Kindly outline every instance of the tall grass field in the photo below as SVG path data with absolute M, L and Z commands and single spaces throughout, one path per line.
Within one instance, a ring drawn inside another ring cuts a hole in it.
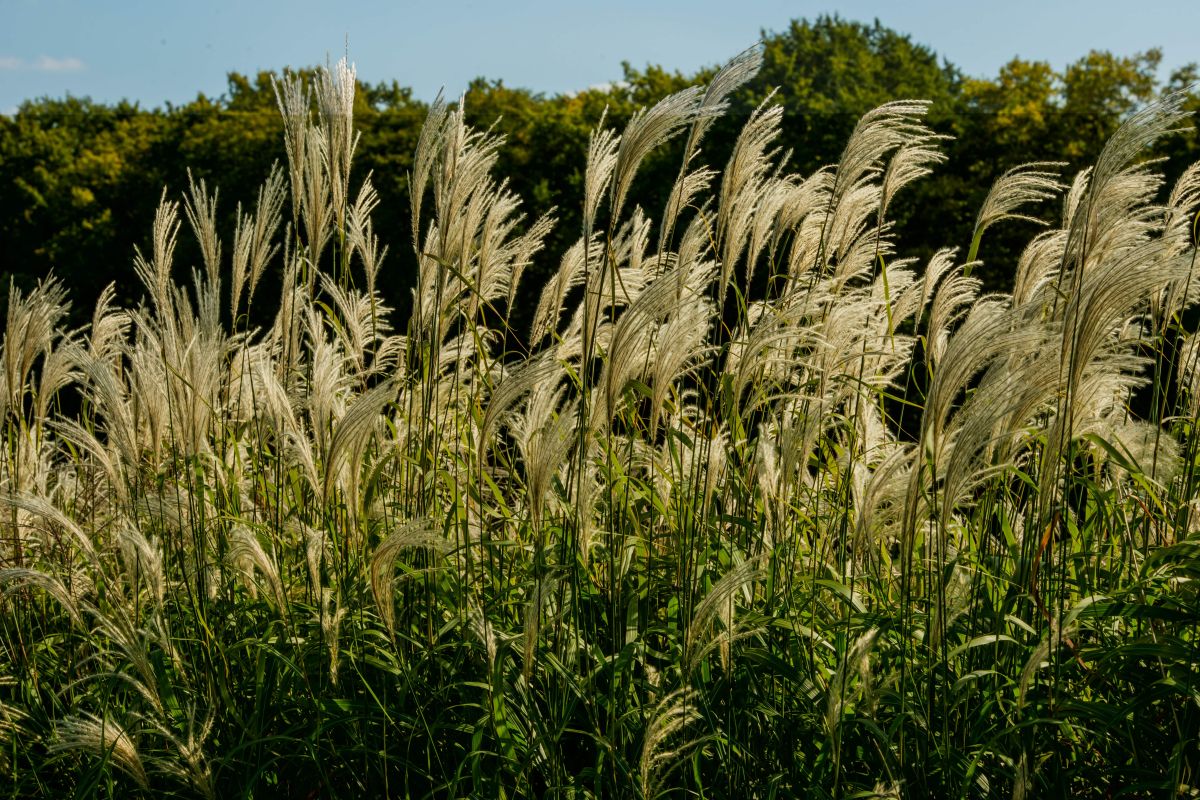
M 68 288 L 51 278 L 10 298 L 0 351 L 0 787 L 3 797 L 396 798 L 1144 798 L 1200 796 L 1200 371 L 1199 163 L 1167 187 L 1147 149 L 1184 119 L 1175 94 L 1128 117 L 1092 167 L 1072 176 L 1053 163 L 1012 165 L 979 208 L 974 237 L 918 263 L 892 234 L 889 212 L 944 159 L 921 100 L 888 102 L 860 119 L 835 166 L 795 175 L 777 145 L 783 110 L 768 99 L 745 122 L 732 153 L 705 153 L 706 135 L 762 60 L 753 48 L 727 64 L 708 85 L 673 94 L 614 130 L 602 123 L 589 139 L 577 242 L 563 253 L 543 252 L 554 217 L 529 218 L 495 167 L 503 140 L 465 125 L 461 104 L 433 103 L 413 159 L 410 220 L 372 218 L 377 193 L 353 172 L 355 71 L 345 63 L 276 83 L 286 156 L 230 230 L 218 229 L 218 188 L 201 181 L 162 196 L 150 246 L 135 253 L 145 302 L 125 309 L 106 291 L 85 328 L 68 328 Z M 375 289 L 389 262 L 375 226 L 409 226 L 419 268 L 406 320 Z M 1008 294 L 985 294 L 974 276 L 995 225 L 1029 233 Z M 668 140 L 683 153 L 665 208 L 636 205 L 639 164 Z M 509 324 L 526 267 L 550 255 L 559 266 L 519 328 Z M 175 259 L 182 237 L 199 258 Z

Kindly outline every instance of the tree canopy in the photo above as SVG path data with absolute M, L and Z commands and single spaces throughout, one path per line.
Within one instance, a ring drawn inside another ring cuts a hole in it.
M 1123 117 L 1165 91 L 1186 90 L 1193 109 L 1200 109 L 1193 64 L 1160 81 L 1158 50 L 1125 56 L 1093 50 L 1059 72 L 1044 62 L 1014 59 L 992 77 L 970 77 L 927 47 L 877 21 L 868 24 L 824 16 L 763 33 L 764 65 L 760 75 L 737 96 L 734 112 L 707 138 L 703 157 L 722 167 L 741 121 L 769 96 L 785 108 L 785 147 L 794 166 L 809 171 L 836 160 L 856 119 L 874 106 L 901 97 L 933 100 L 932 124 L 947 138 L 947 160 L 895 209 L 906 255 L 923 256 L 949 240 L 968 246 L 976 211 L 994 180 L 1009 168 L 1028 161 L 1064 161 L 1067 174 L 1092 160 Z M 72 285 L 77 322 L 87 319 L 89 301 L 113 281 L 121 298 L 133 291 L 131 243 L 144 245 L 163 187 L 174 198 L 187 187 L 188 173 L 220 185 L 219 214 L 231 230 L 238 205 L 252 204 L 260 183 L 285 153 L 270 71 L 251 76 L 231 72 L 225 94 L 152 109 L 129 103 L 106 105 L 75 97 L 33 99 L 0 121 L 0 265 L 5 293 L 10 281 L 26 288 L 51 272 Z M 689 76 L 653 65 L 638 68 L 626 63 L 622 79 L 606 87 L 550 96 L 480 77 L 464 94 L 470 122 L 505 134 L 500 171 L 524 200 L 530 221 L 553 208 L 558 222 L 546 254 L 560 252 L 580 231 L 579 199 L 588 134 L 606 113 L 607 124 L 620 127 L 637 108 L 713 75 L 710 67 Z M 370 171 L 380 195 L 380 233 L 391 254 L 379 280 L 382 290 L 403 306 L 413 271 L 408 237 L 406 188 L 412 153 L 428 106 L 399 83 L 359 84 L 354 119 L 361 133 L 355 170 Z M 1000 229 L 989 233 L 979 274 L 994 289 L 1008 285 L 1025 232 Z M 678 143 L 652 154 L 633 189 L 634 201 L 660 209 L 678 162 Z M 1200 155 L 1194 115 L 1191 124 L 1161 147 L 1169 178 Z M 554 267 L 548 256 L 527 273 L 527 285 L 536 286 Z

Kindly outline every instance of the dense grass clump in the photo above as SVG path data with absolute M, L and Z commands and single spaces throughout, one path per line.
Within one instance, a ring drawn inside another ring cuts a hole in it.
M 387 260 L 374 231 L 371 179 L 352 183 L 354 71 L 343 62 L 309 87 L 294 79 L 277 86 L 288 157 L 232 231 L 217 231 L 217 191 L 197 181 L 178 203 L 163 195 L 150 249 L 135 258 L 147 301 L 123 310 L 104 294 L 87 329 L 66 330 L 67 293 L 55 280 L 11 297 L 1 350 L 0 765 L 9 796 L 394 797 L 1155 797 L 1200 794 L 1200 536 L 1196 508 L 1200 344 L 1193 334 L 1200 164 L 1168 191 L 1142 152 L 1181 119 L 1174 96 L 1128 118 L 1092 169 L 1064 180 L 1050 163 L 1008 172 L 989 194 L 965 258 L 947 248 L 922 265 L 898 256 L 887 211 L 942 159 L 922 101 L 890 102 L 861 118 L 836 166 L 795 176 L 775 147 L 782 113 L 768 102 L 748 119 L 723 171 L 706 166 L 701 146 L 729 96 L 759 68 L 754 49 L 732 61 L 708 87 L 678 92 L 635 116 L 621 134 L 600 126 L 589 145 L 580 236 L 542 292 L 529 331 L 507 325 L 520 277 L 555 222 L 523 218 L 519 201 L 493 173 L 501 140 L 465 126 L 461 106 L 434 103 L 415 154 L 411 202 L 419 275 L 404 333 L 375 287 Z M 1008 295 L 982 295 L 971 268 L 988 253 L 986 230 L 1062 194 L 1062 224 L 1029 240 Z M 666 208 L 643 210 L 630 190 L 645 155 L 678 136 L 684 157 Z M 248 327 L 265 273 L 283 285 L 273 326 Z M 172 256 L 185 227 L 201 257 L 182 284 Z

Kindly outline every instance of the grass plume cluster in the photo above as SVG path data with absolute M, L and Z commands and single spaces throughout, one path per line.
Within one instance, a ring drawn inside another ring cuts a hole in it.
M 410 225 L 419 267 L 410 318 L 401 324 L 374 285 L 387 257 L 375 234 L 371 180 L 352 181 L 354 69 L 341 62 L 310 85 L 287 79 L 277 86 L 287 157 L 231 232 L 217 231 L 218 191 L 194 180 L 180 204 L 164 192 L 148 250 L 135 256 L 145 304 L 119 309 L 106 292 L 86 329 L 66 330 L 67 292 L 51 278 L 27 295 L 13 290 L 0 349 L 0 767 L 13 796 L 134 796 L 661 797 L 1150 797 L 1200 793 L 1200 637 L 1196 314 L 1200 164 L 1168 190 L 1142 152 L 1182 119 L 1179 98 L 1169 97 L 1126 120 L 1093 169 L 1070 178 L 1044 162 L 1011 169 L 990 193 L 964 257 L 949 247 L 922 265 L 901 256 L 886 212 L 943 159 L 923 101 L 890 102 L 861 118 L 836 165 L 798 176 L 775 145 L 783 115 L 768 99 L 747 121 L 723 171 L 705 161 L 704 136 L 760 62 L 754 49 L 729 62 L 708 87 L 682 91 L 635 115 L 623 132 L 598 127 L 588 147 L 579 237 L 544 288 L 529 331 L 507 324 L 516 288 L 555 220 L 528 219 L 495 167 L 502 140 L 465 125 L 461 105 L 434 103 L 414 155 Z M 1031 237 L 1007 295 L 983 295 L 971 273 L 993 224 L 1028 224 L 1030 205 L 1062 198 L 1061 222 Z M 659 217 L 636 204 L 635 179 L 645 155 L 672 138 L 684 142 L 678 178 Z M 274 270 L 283 287 L 273 325 L 247 325 L 263 274 Z M 174 254 L 180 235 L 194 236 L 201 259 L 184 279 Z M 79 397 L 79 414 L 59 411 L 65 393 Z

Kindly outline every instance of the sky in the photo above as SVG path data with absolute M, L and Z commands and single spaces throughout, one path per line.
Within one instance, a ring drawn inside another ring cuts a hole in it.
M 759 40 L 761 31 L 782 30 L 791 19 L 836 13 L 846 19 L 879 22 L 929 46 L 970 75 L 989 76 L 1014 57 L 1045 60 L 1058 69 L 1096 48 L 1129 55 L 1156 46 L 1164 50 L 1163 78 L 1171 68 L 1200 59 L 1200 0 L 957 0 L 852 0 L 832 2 L 761 0 L 609 0 L 600 4 L 565 0 L 201 0 L 0 0 L 0 113 L 12 113 L 21 101 L 38 97 L 87 96 L 100 102 L 137 101 L 144 107 L 187 102 L 200 93 L 215 97 L 226 91 L 226 73 L 322 64 L 347 52 L 361 79 L 371 82 L 396 80 L 426 100 L 441 88 L 454 97 L 477 75 L 550 94 L 575 91 L 621 78 L 623 60 L 639 67 L 654 64 L 686 72 L 722 62 Z

